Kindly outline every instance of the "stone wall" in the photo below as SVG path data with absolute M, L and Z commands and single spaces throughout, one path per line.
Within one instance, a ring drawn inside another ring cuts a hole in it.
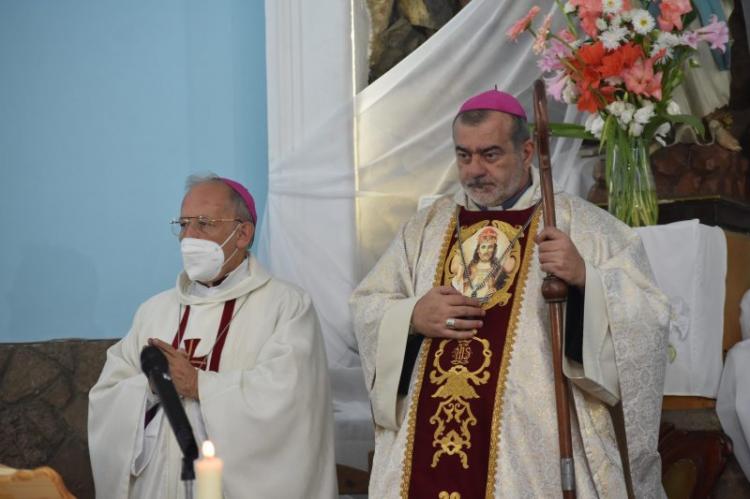
M 105 351 L 115 340 L 64 340 L 38 343 L 0 344 L 0 463 L 13 467 L 28 469 L 48 465 L 61 474 L 69 490 L 79 498 L 86 499 L 95 497 L 87 445 L 87 425 L 88 391 L 98 378 L 105 359 Z
M 367 0 L 371 21 L 371 42 L 369 83 L 373 82 L 418 47 L 456 14 L 456 13 L 471 0 Z

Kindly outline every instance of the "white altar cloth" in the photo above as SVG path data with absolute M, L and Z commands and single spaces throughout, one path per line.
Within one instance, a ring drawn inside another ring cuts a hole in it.
M 702 225 L 696 219 L 668 224 L 638 228 L 637 232 L 641 236 L 659 287 L 669 298 L 672 309 L 669 339 L 669 354 L 664 391 L 664 395 L 684 395 L 716 398 L 722 370 L 722 351 L 727 253 L 725 236 L 721 228 Z

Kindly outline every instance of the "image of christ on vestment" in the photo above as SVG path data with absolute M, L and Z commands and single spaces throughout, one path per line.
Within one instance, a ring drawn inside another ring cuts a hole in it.
M 452 286 L 464 295 L 478 298 L 485 301 L 493 297 L 498 291 L 508 287 L 510 280 L 517 270 L 518 258 L 514 251 L 508 250 L 510 240 L 504 231 L 498 227 L 493 224 L 478 228 L 462 242 L 463 258 L 456 242 L 450 256 L 448 268 Z M 464 268 L 464 260 L 466 265 L 467 272 Z

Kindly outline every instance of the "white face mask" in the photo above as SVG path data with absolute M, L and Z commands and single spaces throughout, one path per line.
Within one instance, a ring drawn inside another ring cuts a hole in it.
M 181 250 L 183 261 L 183 266 L 186 273 L 191 280 L 206 283 L 211 283 L 218 277 L 225 263 L 224 253 L 222 249 L 225 244 L 229 241 L 239 228 L 239 224 L 235 229 L 225 240 L 221 245 L 209 240 L 193 238 L 184 238 L 181 242 Z M 237 249 L 228 257 L 231 259 L 237 251 Z

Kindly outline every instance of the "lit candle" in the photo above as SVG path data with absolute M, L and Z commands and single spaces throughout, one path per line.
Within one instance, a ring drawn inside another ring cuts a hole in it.
M 196 477 L 197 499 L 222 499 L 222 486 L 221 482 L 223 463 L 221 459 L 215 457 L 214 445 L 208 439 L 202 443 L 202 458 L 196 461 L 195 465 Z

